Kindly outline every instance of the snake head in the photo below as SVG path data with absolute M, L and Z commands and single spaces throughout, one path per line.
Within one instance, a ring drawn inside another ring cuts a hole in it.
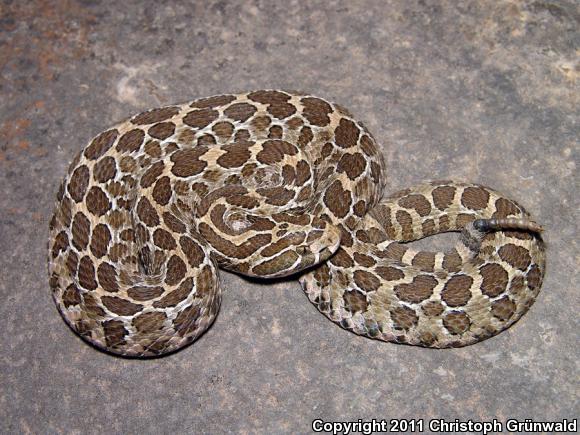
M 324 223 L 326 225 L 322 228 L 316 228 L 311 230 L 305 242 L 301 245 L 297 246 L 296 253 L 301 256 L 303 260 L 301 264 L 303 266 L 298 271 L 325 261 L 335 253 L 340 244 L 341 233 L 337 227 Z
M 339 248 L 341 234 L 338 228 L 316 217 L 309 217 L 310 222 L 306 226 L 298 225 L 288 222 L 278 222 L 280 232 L 272 231 L 273 234 L 281 234 L 272 243 L 257 252 L 253 260 L 256 264 L 245 274 L 257 277 L 266 278 L 282 277 L 292 275 L 325 261 Z
M 292 275 L 326 260 L 338 249 L 341 235 L 340 230 L 317 215 L 310 214 L 302 209 L 267 214 L 250 213 L 242 207 L 233 204 L 244 204 L 245 197 L 230 195 L 211 199 L 198 217 L 198 231 L 214 252 L 215 258 L 221 268 L 248 276 L 262 278 L 274 278 Z

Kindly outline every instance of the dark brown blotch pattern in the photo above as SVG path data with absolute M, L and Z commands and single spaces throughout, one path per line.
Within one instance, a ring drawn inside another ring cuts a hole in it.
M 151 334 L 161 330 L 163 327 L 166 317 L 165 313 L 161 312 L 148 312 L 141 314 L 133 319 L 132 323 L 139 332 L 143 334 Z
M 84 154 L 87 159 L 94 160 L 98 159 L 102 156 L 111 148 L 115 141 L 118 135 L 118 131 L 114 129 L 103 132 L 98 135 L 85 150 Z
M 492 303 L 491 311 L 494 317 L 498 318 L 499 320 L 506 321 L 510 319 L 514 314 L 516 310 L 516 305 L 507 295 Z
M 418 323 L 418 317 L 415 311 L 408 307 L 404 306 L 400 306 L 390 311 L 392 321 L 395 329 L 404 330 L 409 330 Z
M 412 261 L 412 265 L 424 271 L 433 271 L 435 263 L 435 253 L 431 252 L 421 251 L 415 256 Z
M 542 277 L 542 272 L 538 265 L 533 264 L 530 268 L 526 278 L 528 286 L 532 291 L 537 290 L 540 286 L 542 281 L 543 275 Z
M 66 261 L 66 265 L 67 269 L 72 277 L 75 277 L 77 274 L 78 261 L 78 257 L 76 253 L 72 250 L 70 250 L 67 257 Z
M 333 111 L 332 107 L 325 101 L 317 98 L 311 97 L 301 98 L 301 102 L 303 105 L 303 114 L 306 119 L 313 125 L 322 127 L 328 125 L 330 122 L 329 114 Z
M 166 274 L 165 283 L 169 285 L 175 285 L 179 283 L 184 277 L 187 269 L 185 264 L 181 258 L 174 254 L 167 263 L 167 269 Z
M 442 298 L 448 306 L 453 307 L 463 306 L 468 302 L 471 297 L 471 293 L 470 289 L 473 283 L 473 279 L 469 276 L 461 274 L 450 277 L 441 293 Z
M 304 126 L 301 130 L 297 142 L 300 147 L 303 148 L 311 142 L 314 137 L 312 130 L 309 126 Z M 323 149 L 323 155 L 325 154 L 324 151 L 328 150 L 327 154 L 329 155 L 332 149 L 332 145 L 328 143 L 328 147 L 324 148 Z
M 334 265 L 339 267 L 346 268 L 353 267 L 355 263 L 350 256 L 343 248 L 339 247 L 335 255 L 330 258 L 330 262 Z
M 475 210 L 479 210 L 487 207 L 488 202 L 490 197 L 489 192 L 484 189 L 480 187 L 467 187 L 464 191 L 461 198 L 461 203 L 467 208 Z
M 430 317 L 435 317 L 440 315 L 444 312 L 445 308 L 443 304 L 441 302 L 437 301 L 428 301 L 423 304 L 421 308 L 426 315 Z
M 189 237 L 183 235 L 180 239 L 180 245 L 182 249 L 188 260 L 188 262 L 191 267 L 197 267 L 204 261 L 205 255 L 200 245 Z
M 369 268 L 375 265 L 376 264 L 376 260 L 371 256 L 355 252 L 353 255 L 355 261 L 358 265 Z
M 63 305 L 67 308 L 71 306 L 78 305 L 82 302 L 80 291 L 76 285 L 70 284 L 63 293 L 62 298 Z
M 159 217 L 155 209 L 150 202 L 146 197 L 142 197 L 139 202 L 137 206 L 137 213 L 141 221 L 146 225 L 150 227 L 156 227 L 159 223 Z
M 142 305 L 133 303 L 125 299 L 119 297 L 113 296 L 103 296 L 101 300 L 104 306 L 110 311 L 115 314 L 123 316 L 131 316 L 142 310 Z
M 493 215 L 493 218 L 506 218 L 510 216 L 516 216 L 520 214 L 520 210 L 517 205 L 513 202 L 504 198 L 498 198 L 495 203 L 496 211 Z
M 217 95 L 219 96 L 214 96 L 197 100 L 195 102 L 191 103 L 190 107 L 195 108 L 214 108 L 218 107 L 223 106 L 230 103 L 236 99 L 236 97 L 232 95 Z
M 145 172 L 141 178 L 140 183 L 141 187 L 146 188 L 150 187 L 158 178 L 162 173 L 164 169 L 164 165 L 163 162 L 159 161 L 150 166 Z
M 400 224 L 402 233 L 402 240 L 411 240 L 414 238 L 413 223 L 413 219 L 410 213 L 406 211 L 402 210 L 397 210 L 395 217 L 398 223 Z
M 90 176 L 88 166 L 82 165 L 75 169 L 71 177 L 68 184 L 67 189 L 72 199 L 77 203 L 82 201 L 85 195 L 89 182 L 89 178 Z
M 175 240 L 171 233 L 161 228 L 157 228 L 153 234 L 153 240 L 155 245 L 161 249 L 166 250 L 171 250 L 175 249 L 177 245 Z
M 173 323 L 174 327 L 180 336 L 188 335 L 194 332 L 198 327 L 198 320 L 201 314 L 199 306 L 195 305 L 190 305 L 183 310 L 176 318 Z
M 200 273 L 196 278 L 196 296 L 201 298 L 205 298 L 211 295 L 212 291 L 216 289 L 216 279 L 209 265 L 204 265 Z
M 360 141 L 360 145 L 362 150 L 363 150 L 364 154 L 370 157 L 376 156 L 378 153 L 377 147 L 375 142 L 369 135 L 365 134 L 366 135 L 363 135 Z
M 434 289 L 437 284 L 437 280 L 429 275 L 417 275 L 411 283 L 405 283 L 395 286 L 394 291 L 398 298 L 404 302 L 415 303 L 421 302 L 429 298 L 432 294 Z
M 282 139 L 283 135 L 283 128 L 279 125 L 274 125 L 269 129 L 268 134 L 268 138 L 273 139 Z
M 445 253 L 442 265 L 444 269 L 450 272 L 457 272 L 461 269 L 463 261 L 461 257 L 458 252 L 454 248 L 451 252 Z
M 155 201 L 160 205 L 164 206 L 168 204 L 172 196 L 173 192 L 171 186 L 171 182 L 169 176 L 164 176 L 159 179 L 156 183 L 152 192 L 152 196 Z
M 113 293 L 118 291 L 119 287 L 117 279 L 117 274 L 116 270 L 114 266 L 108 263 L 101 263 L 97 270 L 97 275 L 99 284 L 103 290 Z
M 197 129 L 201 129 L 207 126 L 217 119 L 219 115 L 218 111 L 207 108 L 203 108 L 205 109 L 194 110 L 190 112 L 183 118 L 183 122 L 188 125 Z
M 167 139 L 173 135 L 175 131 L 175 125 L 171 122 L 162 122 L 152 126 L 148 130 L 148 134 L 152 137 L 156 139 L 163 140 Z
M 352 120 L 344 118 L 340 120 L 339 124 L 335 130 L 335 140 L 336 144 L 342 148 L 350 148 L 356 146 L 360 134 L 360 130 Z
M 143 142 L 145 134 L 141 129 L 133 129 L 124 134 L 119 140 L 117 144 L 116 149 L 120 152 L 135 152 L 139 150 Z
M 143 285 L 141 286 L 135 286 L 128 289 L 127 292 L 128 296 L 137 301 L 141 302 L 150 300 L 159 297 L 164 291 L 162 287 L 158 286 L 147 286 Z
M 484 265 L 479 269 L 483 279 L 481 286 L 482 293 L 489 297 L 493 298 L 496 297 L 506 290 L 508 282 L 508 273 L 502 266 L 496 263 L 492 263 Z
M 83 287 L 88 290 L 95 290 L 97 287 L 97 282 L 95 278 L 95 270 L 91 258 L 87 256 L 81 257 L 78 267 L 78 276 L 79 284 Z
M 98 161 L 95 165 L 93 171 L 93 176 L 95 180 L 100 183 L 104 183 L 115 177 L 117 171 L 116 166 L 116 162 L 114 158 L 110 156 L 105 156 Z
M 419 215 L 423 217 L 428 215 L 431 211 L 431 206 L 429 202 L 423 195 L 415 194 L 411 194 L 404 197 L 398 200 L 399 205 L 407 209 L 414 209 Z
M 296 108 L 292 104 L 280 102 L 280 103 L 276 102 L 269 105 L 267 111 L 274 117 L 281 120 L 289 117 L 296 113 Z
M 90 247 L 91 251 L 95 257 L 100 258 L 106 255 L 108 251 L 109 244 L 111 241 L 111 234 L 109 229 L 107 225 L 99 224 L 94 227 L 93 232 L 91 238 L 91 243 Z
M 126 344 L 125 338 L 129 332 L 125 328 L 123 322 L 120 320 L 106 320 L 103 324 L 105 339 L 107 347 L 114 348 Z
M 61 253 L 59 252 L 66 252 L 66 251 L 68 247 L 69 240 L 67 235 L 65 231 L 60 231 L 57 235 L 54 240 L 52 247 L 52 257 L 55 258 Z
M 297 154 L 298 152 L 297 148 L 289 142 L 280 140 L 269 140 L 264 142 L 262 146 L 262 150 L 258 153 L 256 157 L 259 162 L 263 163 L 268 165 L 278 163 L 282 161 L 286 155 L 292 156 Z
M 198 158 L 207 152 L 207 148 L 203 146 L 199 146 L 195 148 L 177 151 L 171 156 L 171 161 L 173 162 L 173 166 L 171 170 L 174 175 L 178 177 L 189 177 L 200 173 L 207 167 L 207 162 L 201 160 Z
M 360 176 L 365 171 L 366 165 L 366 161 L 362 154 L 358 153 L 352 154 L 344 154 L 338 163 L 337 167 L 337 171 L 341 173 L 345 172 L 349 178 L 349 179 L 354 180 Z
M 104 310 L 99 305 L 92 292 L 90 293 L 84 293 L 82 296 L 83 300 L 84 310 L 89 318 L 96 319 L 104 317 L 106 314 Z
M 300 160 L 296 165 L 296 177 L 295 184 L 298 186 L 302 186 L 312 177 L 310 165 L 304 160 Z
M 90 233 L 90 220 L 81 212 L 77 212 L 73 220 L 71 231 L 73 236 L 72 241 L 73 245 L 76 249 L 80 251 L 84 250 L 87 246 L 89 241 Z
M 439 210 L 444 210 L 451 205 L 456 191 L 455 187 L 447 186 L 442 186 L 435 188 L 432 192 L 432 196 L 434 204 Z
M 192 291 L 193 287 L 193 278 L 189 277 L 182 282 L 177 289 L 173 290 L 166 295 L 158 301 L 154 302 L 153 306 L 157 308 L 164 308 L 171 307 L 175 306 L 187 298 Z
M 158 108 L 147 111 L 140 114 L 136 116 L 132 119 L 132 123 L 138 125 L 142 125 L 158 123 L 166 120 L 174 116 L 179 112 L 179 108 L 175 107 L 165 107 L 163 108 Z
M 366 292 L 372 292 L 377 290 L 380 286 L 380 281 L 378 277 L 371 273 L 367 271 L 361 270 L 356 270 L 353 277 L 355 282 L 359 288 Z
M 173 214 L 168 212 L 163 212 L 163 221 L 168 228 L 172 231 L 178 233 L 185 233 L 187 229 L 186 225 L 179 219 Z
M 368 304 L 366 297 L 364 294 L 357 290 L 349 290 L 344 293 L 343 297 L 345 309 L 353 313 L 362 312 L 366 311 Z
M 351 191 L 343 189 L 342 184 L 339 180 L 335 180 L 326 191 L 323 199 L 326 206 L 337 218 L 344 218 L 349 212 L 352 202 Z
M 251 153 L 249 150 L 249 146 L 253 143 L 247 142 L 243 142 L 239 143 L 234 143 L 230 145 L 226 145 L 221 148 L 225 153 L 218 158 L 217 163 L 221 166 L 228 169 L 233 168 L 238 168 L 243 166 L 247 162 L 251 155 Z
M 443 324 L 445 327 L 451 334 L 458 335 L 465 333 L 469 328 L 471 324 L 469 317 L 463 312 L 457 311 L 453 311 L 443 316 Z
M 231 122 L 225 121 L 221 121 L 216 123 L 212 126 L 212 131 L 220 138 L 224 140 L 229 139 L 232 135 L 234 131 L 234 126 Z
M 98 186 L 93 186 L 87 194 L 86 199 L 86 207 L 93 215 L 97 216 L 101 216 L 107 213 L 110 208 L 111 208 L 111 204 L 106 193 Z
M 528 250 L 520 246 L 512 244 L 506 244 L 499 249 L 498 253 L 501 259 L 505 261 L 513 267 L 525 271 L 531 263 L 531 258 Z
M 286 93 L 274 90 L 262 90 L 253 92 L 248 95 L 248 98 L 256 102 L 263 104 L 275 104 L 284 103 L 288 101 L 291 97 Z
M 331 281 L 331 276 L 329 266 L 325 263 L 318 267 L 314 270 L 314 277 L 317 282 L 319 286 L 323 288 L 329 285 Z
M 404 278 L 404 272 L 394 267 L 390 266 L 380 266 L 375 268 L 375 272 L 383 279 L 389 281 L 396 281 Z
M 224 110 L 224 115 L 236 121 L 244 122 L 254 115 L 257 110 L 256 107 L 248 103 L 242 102 L 244 103 L 237 103 L 233 104 Z

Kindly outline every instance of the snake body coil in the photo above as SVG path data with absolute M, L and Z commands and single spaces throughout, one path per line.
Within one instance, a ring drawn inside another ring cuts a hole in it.
M 348 330 L 373 338 L 431 347 L 463 346 L 479 341 L 506 329 L 528 310 L 538 294 L 544 273 L 544 250 L 537 226 L 522 207 L 487 187 L 449 181 L 423 184 L 381 200 L 386 179 L 385 165 L 372 135 L 342 107 L 313 96 L 279 91 L 259 91 L 236 95 L 221 95 L 144 112 L 98 135 L 74 160 L 57 196 L 56 210 L 50 224 L 49 255 L 50 284 L 59 310 L 74 331 L 101 349 L 126 356 L 151 356 L 169 353 L 193 341 L 211 325 L 219 309 L 221 297 L 217 268 L 263 278 L 289 275 L 311 269 L 299 279 L 308 296 L 321 312 Z M 445 231 L 462 231 L 459 243 L 451 252 L 430 252 L 409 250 L 403 243 Z

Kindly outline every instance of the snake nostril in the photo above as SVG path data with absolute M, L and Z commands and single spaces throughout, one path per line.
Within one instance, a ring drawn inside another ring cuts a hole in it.
M 307 252 L 307 247 L 303 246 L 299 246 L 296 248 L 296 252 L 300 255 L 305 255 Z

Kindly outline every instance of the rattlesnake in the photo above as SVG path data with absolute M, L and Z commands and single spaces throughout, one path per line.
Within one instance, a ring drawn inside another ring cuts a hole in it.
M 61 315 L 76 333 L 103 350 L 126 356 L 152 356 L 168 353 L 189 344 L 212 324 L 221 302 L 217 267 L 264 279 L 301 273 L 300 281 L 309 298 L 321 312 L 345 328 L 373 338 L 430 347 L 453 347 L 475 343 L 507 328 L 525 313 L 538 295 L 546 264 L 540 230 L 521 206 L 485 186 L 446 181 L 423 184 L 382 199 L 386 174 L 382 156 L 370 132 L 343 107 L 299 92 L 259 91 L 242 94 L 216 96 L 144 112 L 99 134 L 74 159 L 58 193 L 55 213 L 50 223 L 49 252 L 50 287 Z M 463 231 L 455 250 L 436 253 L 410 250 L 402 243 L 446 231 Z

